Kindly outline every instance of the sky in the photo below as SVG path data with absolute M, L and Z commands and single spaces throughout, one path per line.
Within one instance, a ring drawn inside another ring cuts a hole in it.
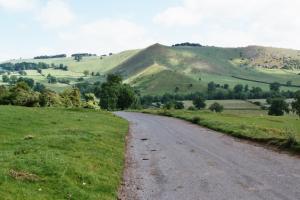
M 111 52 L 115 53 L 130 49 L 144 48 L 152 44 L 157 43 L 168 45 L 184 42 L 193 42 L 205 45 L 228 47 L 237 47 L 251 45 L 260 45 L 287 48 L 300 49 L 300 0 L 294 0 L 180 0 L 112 0 L 106 1 L 90 0 L 0 0 L 0 61 L 16 58 L 29 58 L 40 55 L 44 55 L 80 53 L 87 53 L 106 54 Z

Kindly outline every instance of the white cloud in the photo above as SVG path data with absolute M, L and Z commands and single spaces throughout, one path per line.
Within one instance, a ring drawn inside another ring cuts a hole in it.
M 76 28 L 76 31 L 61 32 L 60 37 L 62 41 L 61 43 L 68 48 L 68 53 L 76 50 L 84 52 L 107 53 L 110 51 L 113 52 L 117 52 L 128 49 L 137 48 L 142 48 L 155 42 L 148 37 L 144 28 L 130 21 L 121 19 L 102 19 L 94 22 L 89 23 Z
M 75 18 L 75 14 L 71 11 L 71 9 L 67 3 L 63 0 L 49 0 L 44 7 L 42 7 L 38 13 L 38 19 L 41 23 L 43 27 L 48 28 L 58 28 L 63 27 L 70 24 Z
M 10 11 L 17 11 L 15 12 L 24 11 L 28 11 L 32 10 L 37 7 L 38 1 L 39 0 L 0 0 L 0 8 Z
M 300 34 L 300 19 L 299 15 L 300 5 L 300 0 L 250 0 L 252 1 L 236 0 L 183 0 L 181 5 L 168 8 L 154 17 L 153 21 L 160 26 L 165 28 L 169 31 L 173 29 L 179 30 L 183 28 L 189 30 L 194 36 L 198 35 L 199 41 L 215 43 L 213 44 L 217 45 L 239 46 L 246 44 L 256 44 L 296 48 L 300 49 L 300 40 L 297 40 Z

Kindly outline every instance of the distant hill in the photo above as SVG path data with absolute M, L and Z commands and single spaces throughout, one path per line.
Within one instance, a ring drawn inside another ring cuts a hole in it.
M 300 86 L 300 51 L 295 50 L 255 46 L 251 46 L 239 48 L 225 48 L 195 45 L 175 45 L 171 47 L 159 44 L 155 44 L 144 49 L 127 51 L 102 58 L 97 56 L 85 57 L 78 63 L 72 58 L 38 59 L 40 60 L 15 60 L 11 62 L 42 62 L 67 65 L 70 71 L 76 73 L 81 73 L 85 70 L 92 72 L 99 72 L 104 75 L 110 73 L 117 73 L 122 75 L 126 82 L 140 89 L 142 94 L 162 94 L 166 92 L 173 93 L 188 93 L 206 90 L 208 82 L 213 81 L 218 84 L 227 84 L 232 87 L 237 84 L 243 84 L 252 87 L 258 86 L 266 90 L 270 89 L 268 83 L 278 82 L 285 86 L 288 81 L 291 86 Z M 284 86 L 283 90 L 296 90 L 300 88 L 296 87 Z M 97 81 L 96 76 L 85 80 Z

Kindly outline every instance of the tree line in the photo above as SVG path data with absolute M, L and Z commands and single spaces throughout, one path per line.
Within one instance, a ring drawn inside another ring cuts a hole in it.
M 34 59 L 45 59 L 60 58 L 65 58 L 68 56 L 65 54 L 57 54 L 59 55 L 55 55 L 47 56 L 48 55 L 38 56 L 34 57 Z
M 0 105 L 11 105 L 33 107 L 79 107 L 96 109 L 100 107 L 107 110 L 126 109 L 135 106 L 138 102 L 138 98 L 133 88 L 126 84 L 122 84 L 122 78 L 117 75 L 108 75 L 106 82 L 93 84 L 92 90 L 87 90 L 83 92 L 76 86 L 61 93 L 57 93 L 48 89 L 42 84 L 33 82 L 34 80 L 27 78 L 22 78 L 17 79 L 14 85 L 6 86 L 0 86 Z
M 7 63 L 0 64 L 0 69 L 1 67 L 3 71 L 12 72 L 16 71 L 33 70 L 38 70 L 47 69 L 51 68 L 58 69 L 66 71 L 68 70 L 68 66 L 62 64 L 56 65 L 52 63 L 51 65 L 46 63 L 41 62 L 37 63 L 28 62 L 14 63 L 9 62 Z

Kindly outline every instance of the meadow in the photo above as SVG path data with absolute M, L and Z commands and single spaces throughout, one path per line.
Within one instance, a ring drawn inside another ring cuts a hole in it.
M 223 113 L 216 113 L 206 110 L 193 111 L 185 110 L 173 110 L 151 109 L 141 111 L 144 113 L 156 114 L 178 118 L 221 132 L 240 138 L 273 145 L 282 148 L 290 149 L 299 153 L 300 151 L 300 120 L 298 116 L 291 114 L 283 116 L 269 116 L 266 111 L 258 109 L 247 109 L 246 107 L 247 103 L 244 104 L 236 102 L 237 107 L 244 107 L 241 109 L 227 107 L 232 104 L 225 101 L 220 103 L 226 106 Z
M 80 199 L 85 200 L 90 199 L 113 200 L 117 199 L 117 190 L 120 184 L 124 163 L 125 136 L 128 130 L 128 122 L 107 112 L 76 109 L 50 108 L 32 108 L 5 106 L 0 106 L 0 150 L 1 154 L 0 159 L 0 198 L 5 200 L 24 199 L 32 200 L 69 199 Z

